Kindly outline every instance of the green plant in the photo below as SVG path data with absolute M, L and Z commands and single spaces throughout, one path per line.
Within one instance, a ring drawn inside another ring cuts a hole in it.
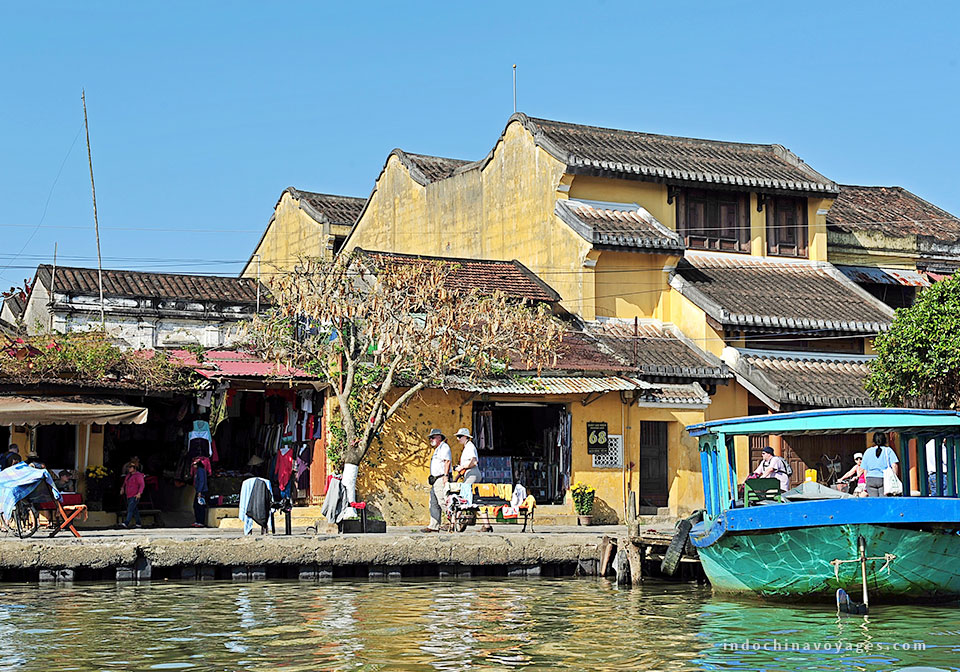
M 876 338 L 874 345 L 878 357 L 870 363 L 870 373 L 865 385 L 867 391 L 874 400 L 885 406 L 905 405 L 939 408 L 956 408 L 960 399 L 960 276 L 956 275 L 923 290 L 912 307 L 898 309 L 890 329 Z
M 579 515 L 591 515 L 593 510 L 596 492 L 595 488 L 582 482 L 577 481 L 571 489 L 574 505 L 575 512 Z

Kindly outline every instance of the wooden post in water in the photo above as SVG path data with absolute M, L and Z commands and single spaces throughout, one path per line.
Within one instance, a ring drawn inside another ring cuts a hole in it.
M 866 556 L 866 544 L 865 539 L 861 534 L 858 538 L 858 546 L 861 569 L 862 589 L 862 594 L 863 602 L 866 608 L 869 609 L 866 568 L 867 557 Z

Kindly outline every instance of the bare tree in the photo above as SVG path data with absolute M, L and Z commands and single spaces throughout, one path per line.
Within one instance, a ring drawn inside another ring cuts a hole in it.
M 258 354 L 282 364 L 299 367 L 327 379 L 337 399 L 342 427 L 343 485 L 354 502 L 357 472 L 371 445 L 398 410 L 426 386 L 442 386 L 449 375 L 476 379 L 505 372 L 511 362 L 523 370 L 538 371 L 554 362 L 564 328 L 545 305 L 528 303 L 497 292 L 483 294 L 479 290 L 453 286 L 457 262 L 431 261 L 365 253 L 339 256 L 334 262 L 303 260 L 295 270 L 278 278 L 273 285 L 275 308 L 254 320 L 248 327 L 248 346 Z

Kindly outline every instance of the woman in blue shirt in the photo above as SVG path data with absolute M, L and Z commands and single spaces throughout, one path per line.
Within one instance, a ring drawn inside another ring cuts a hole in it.
M 884 485 L 883 473 L 886 468 L 890 467 L 898 475 L 898 457 L 888 444 L 886 433 L 878 432 L 873 437 L 874 445 L 864 452 L 861 465 L 865 472 L 867 497 L 884 497 Z

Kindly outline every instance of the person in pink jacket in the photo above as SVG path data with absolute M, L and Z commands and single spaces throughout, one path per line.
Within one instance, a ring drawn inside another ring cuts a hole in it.
M 131 522 L 135 520 L 135 528 L 141 528 L 141 519 L 138 506 L 142 494 L 145 488 L 145 480 L 143 474 L 137 470 L 135 465 L 131 463 L 127 465 L 127 473 L 125 476 L 123 484 L 123 493 L 126 498 L 127 506 L 127 514 L 123 527 L 127 528 L 131 526 Z

